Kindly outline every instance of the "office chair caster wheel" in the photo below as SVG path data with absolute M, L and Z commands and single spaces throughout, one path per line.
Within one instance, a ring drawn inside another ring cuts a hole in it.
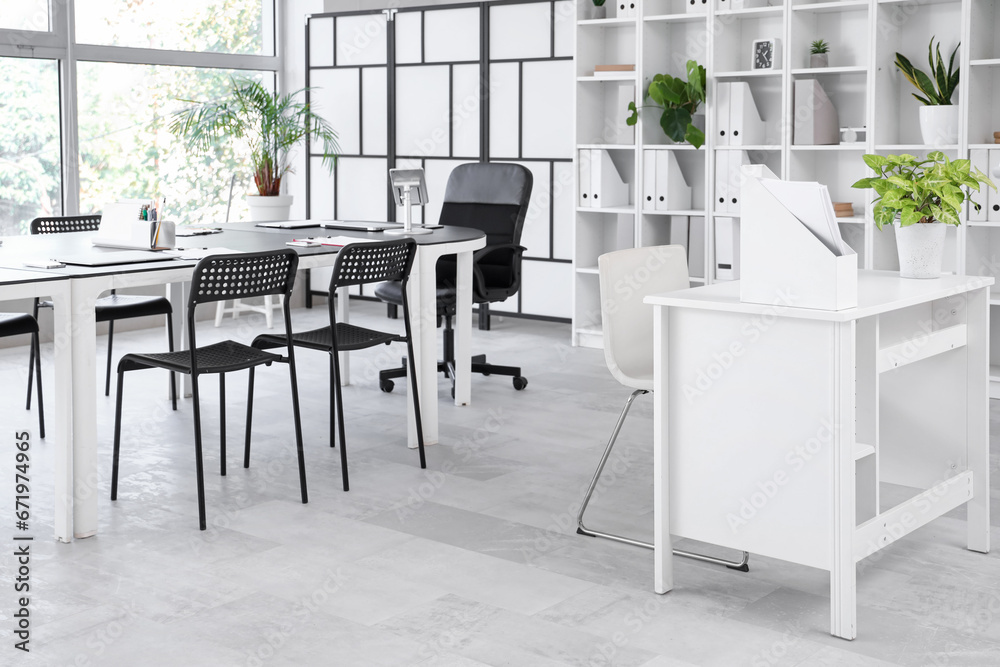
M 385 393 L 391 393 L 394 388 L 394 382 L 391 380 L 383 380 L 385 381 L 380 381 L 379 386 L 381 391 Z
M 528 380 L 521 376 L 517 376 L 512 379 L 512 383 L 514 388 L 519 391 L 524 389 L 528 384 Z

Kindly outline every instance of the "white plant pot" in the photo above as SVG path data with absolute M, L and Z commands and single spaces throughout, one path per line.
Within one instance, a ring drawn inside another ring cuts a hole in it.
M 607 10 L 605 6 L 594 6 L 590 0 L 583 0 L 586 4 L 584 10 L 584 19 L 588 20 L 603 19 L 607 17 Z
M 828 53 L 824 53 L 820 54 L 810 54 L 810 68 L 823 68 L 828 67 Z
M 284 221 L 289 219 L 293 199 L 293 195 L 262 196 L 258 195 L 247 195 L 247 201 L 249 206 L 250 218 L 253 222 Z
M 940 278 L 946 231 L 946 224 L 939 222 L 918 223 L 905 227 L 896 226 L 895 231 L 901 277 L 923 279 Z
M 922 137 L 925 144 L 936 147 L 957 145 L 959 130 L 959 107 L 955 105 L 932 105 L 919 107 L 919 118 Z

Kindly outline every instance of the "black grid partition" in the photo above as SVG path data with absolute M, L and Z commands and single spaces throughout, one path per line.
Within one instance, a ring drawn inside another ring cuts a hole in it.
M 492 310 L 529 317 L 569 319 L 572 287 L 572 106 L 574 77 L 572 47 L 575 7 L 572 0 L 496 1 L 365 12 L 345 12 L 309 16 L 306 27 L 308 95 L 317 112 L 328 119 L 341 136 L 342 155 L 331 175 L 323 165 L 316 145 L 307 162 L 307 214 L 314 218 L 394 220 L 401 216 L 392 201 L 387 182 L 388 166 L 425 168 L 431 203 L 414 211 L 416 220 L 438 218 L 448 175 L 458 163 L 494 161 L 519 162 L 533 171 L 535 192 L 521 242 L 527 247 L 521 293 Z

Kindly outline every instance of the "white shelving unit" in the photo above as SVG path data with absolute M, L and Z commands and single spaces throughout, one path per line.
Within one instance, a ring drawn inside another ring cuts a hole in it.
M 578 77 L 592 76 L 596 64 L 636 64 L 636 77 L 610 83 L 578 80 L 575 136 L 578 148 L 606 147 L 625 168 L 621 175 L 631 186 L 630 206 L 611 211 L 581 208 L 576 212 L 573 345 L 601 346 L 599 285 L 594 268 L 598 255 L 617 249 L 683 241 L 688 248 L 692 285 L 716 282 L 714 267 L 715 188 L 715 163 L 726 150 L 747 150 L 751 163 L 764 163 L 784 179 L 825 182 L 835 202 L 852 202 L 856 215 L 838 220 L 846 240 L 858 253 L 860 268 L 898 270 L 894 232 L 875 228 L 870 214 L 871 193 L 849 187 L 869 172 L 860 158 L 865 153 L 922 155 L 940 149 L 953 158 L 967 158 L 971 149 L 1000 149 L 990 141 L 1000 127 L 1000 3 L 994 0 L 853 0 L 838 1 L 770 0 L 769 6 L 731 11 L 730 0 L 710 0 L 702 13 L 688 13 L 686 0 L 641 0 L 637 17 L 578 21 L 576 51 Z M 618 97 L 608 86 L 632 85 L 639 100 L 655 73 L 682 75 L 688 58 L 701 63 L 708 73 L 708 103 L 703 108 L 707 144 L 697 151 L 687 144 L 673 145 L 660 129 L 655 107 L 644 110 L 632 143 L 601 141 L 600 131 L 626 118 L 627 110 L 615 107 Z M 897 50 L 926 71 L 926 46 L 934 35 L 946 57 L 961 40 L 958 59 L 963 77 L 954 101 L 961 108 L 962 126 L 958 145 L 937 149 L 921 143 L 915 90 L 892 65 Z M 800 79 L 818 79 L 837 109 L 841 127 L 868 128 L 863 143 L 826 146 L 793 145 L 793 86 Z M 1000 221 L 969 221 L 964 211 L 962 228 L 948 228 L 944 272 L 1000 276 Z M 762 146 L 719 146 L 716 135 L 715 101 L 720 82 L 746 81 L 766 127 Z M 690 210 L 643 211 L 643 152 L 647 149 L 672 151 L 694 195 Z M 751 70 L 752 41 L 773 36 L 781 40 L 781 68 L 764 72 Z M 1000 398 L 1000 289 L 991 312 L 992 395 Z M 824 38 L 831 46 L 828 68 L 809 68 L 809 43 Z

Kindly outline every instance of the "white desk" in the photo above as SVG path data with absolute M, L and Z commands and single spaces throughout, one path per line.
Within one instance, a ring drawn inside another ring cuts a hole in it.
M 39 272 L 18 270 L 24 257 L 54 257 L 87 253 L 93 233 L 74 233 L 45 236 L 6 237 L 0 251 L 0 266 L 11 270 L 0 275 L 0 300 L 52 296 L 55 303 L 55 366 L 54 409 L 49 413 L 56 415 L 56 538 L 65 542 L 97 534 L 98 467 L 96 322 L 95 303 L 100 294 L 110 289 L 163 284 L 182 285 L 190 279 L 195 262 L 162 262 L 99 267 L 73 267 Z M 416 238 L 418 248 L 408 287 L 413 322 L 414 352 L 420 393 L 425 445 L 438 443 L 436 287 L 435 263 L 442 254 L 458 255 L 457 291 L 459 312 L 472 313 L 472 252 L 486 245 L 485 235 L 479 231 L 453 227 Z M 235 229 L 219 234 L 182 240 L 182 247 L 225 247 L 243 251 L 253 251 L 286 248 L 285 242 L 303 231 Z M 471 401 L 471 317 L 459 317 L 456 321 L 456 405 L 465 405 Z M 297 248 L 301 269 L 332 266 L 336 259 L 336 249 L 328 248 Z M 170 292 L 176 313 L 187 312 L 183 286 Z M 416 447 L 415 424 L 411 401 L 407 401 L 410 447 Z M 182 345 L 184 328 L 183 315 L 175 318 L 175 340 Z M 340 234 L 370 240 L 382 235 L 342 232 Z M 1 279 L 8 274 L 14 277 L 6 282 Z M 31 280 L 15 279 L 19 274 Z
M 856 636 L 856 563 L 957 506 L 968 504 L 968 549 L 985 553 L 989 551 L 988 297 L 993 278 L 948 276 L 933 280 L 905 280 L 894 273 L 860 271 L 858 308 L 836 312 L 793 308 L 794 287 L 774 306 L 741 303 L 736 281 L 647 297 L 654 308 L 654 425 L 655 591 L 664 594 L 674 586 L 670 537 L 689 538 L 826 570 L 831 574 L 831 634 L 850 640 Z M 883 509 L 879 500 L 879 481 L 914 487 L 914 497 L 896 507 Z

